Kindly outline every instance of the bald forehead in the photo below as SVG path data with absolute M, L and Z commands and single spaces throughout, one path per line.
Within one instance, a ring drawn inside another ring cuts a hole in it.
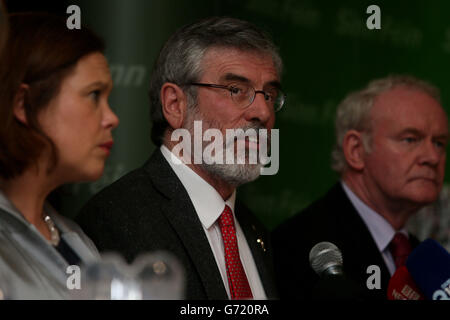
M 409 115 L 412 113 L 429 114 L 433 114 L 435 113 L 445 117 L 447 116 L 439 101 L 428 93 L 417 88 L 412 88 L 404 86 L 397 86 L 382 93 L 375 98 L 371 112 L 371 118 L 374 120 L 388 116 L 396 116 L 401 117 Z
M 402 132 L 407 131 L 421 132 L 424 135 L 429 135 L 437 137 L 448 136 L 448 122 L 446 113 L 438 101 L 426 92 L 404 87 L 398 87 L 385 92 L 379 95 L 375 100 L 370 115 L 370 129 L 373 133 L 385 136 L 395 136 Z

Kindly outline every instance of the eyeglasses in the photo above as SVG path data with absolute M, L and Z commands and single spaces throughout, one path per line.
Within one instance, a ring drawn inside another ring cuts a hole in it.
M 252 104 L 255 98 L 257 93 L 263 94 L 265 100 L 268 106 L 272 107 L 276 113 L 281 110 L 285 102 L 286 96 L 280 89 L 274 87 L 265 91 L 261 90 L 256 90 L 251 86 L 247 84 L 238 84 L 224 85 L 201 83 L 189 83 L 188 85 L 216 88 L 228 90 L 230 92 L 231 98 L 239 108 L 245 109 Z

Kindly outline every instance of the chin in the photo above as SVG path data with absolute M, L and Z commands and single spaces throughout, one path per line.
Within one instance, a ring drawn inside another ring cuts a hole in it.
M 91 182 L 95 181 L 101 178 L 103 173 L 103 169 L 101 172 L 94 174 L 90 175 L 86 180 L 86 181 Z
M 256 164 L 257 165 L 239 164 L 214 164 L 212 165 L 205 165 L 204 168 L 209 172 L 230 184 L 230 185 L 237 186 L 256 180 L 260 175 L 262 165 Z
M 429 190 L 420 190 L 414 194 L 411 198 L 411 200 L 421 205 L 427 205 L 437 200 L 438 196 L 439 196 L 439 192 L 428 189 Z
M 93 169 L 86 171 L 85 169 L 80 175 L 80 181 L 91 182 L 100 179 L 103 174 L 104 170 L 104 166 L 100 166 L 102 167 L 92 168 Z
M 440 191 L 442 187 L 442 184 L 439 185 L 433 182 L 426 180 L 419 180 L 414 186 L 410 193 L 410 198 L 416 202 L 420 203 L 425 205 L 436 201 L 439 196 Z

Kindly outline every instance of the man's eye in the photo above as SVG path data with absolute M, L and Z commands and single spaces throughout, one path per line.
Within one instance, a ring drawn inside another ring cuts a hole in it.
M 444 148 L 446 147 L 446 143 L 445 143 L 441 141 L 435 141 L 434 144 L 439 148 Z
M 93 100 L 97 102 L 99 100 L 101 92 L 100 90 L 95 90 L 91 92 L 90 95 Z
M 230 86 L 230 91 L 232 95 L 236 95 L 241 94 L 243 93 L 243 89 L 240 87 L 234 86 Z
M 417 141 L 417 138 L 411 137 L 407 137 L 402 140 L 408 143 L 413 143 Z
M 266 95 L 270 96 L 271 101 L 272 100 L 275 100 L 278 96 L 279 92 L 278 89 L 273 88 L 273 89 L 266 90 Z
M 265 100 L 268 101 L 274 101 L 274 95 L 270 92 L 266 92 L 265 95 Z

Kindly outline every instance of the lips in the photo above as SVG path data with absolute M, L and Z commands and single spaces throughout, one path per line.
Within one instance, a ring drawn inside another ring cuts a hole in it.
M 435 184 L 438 184 L 438 182 L 435 177 L 428 177 L 424 176 L 422 177 L 418 176 L 420 177 L 415 177 L 412 179 L 413 181 L 416 180 L 424 180 L 429 181 Z
M 108 150 L 108 154 L 110 152 L 113 146 L 114 142 L 113 141 L 110 141 L 106 142 L 102 144 L 101 144 L 98 146 L 106 150 L 107 152 Z

